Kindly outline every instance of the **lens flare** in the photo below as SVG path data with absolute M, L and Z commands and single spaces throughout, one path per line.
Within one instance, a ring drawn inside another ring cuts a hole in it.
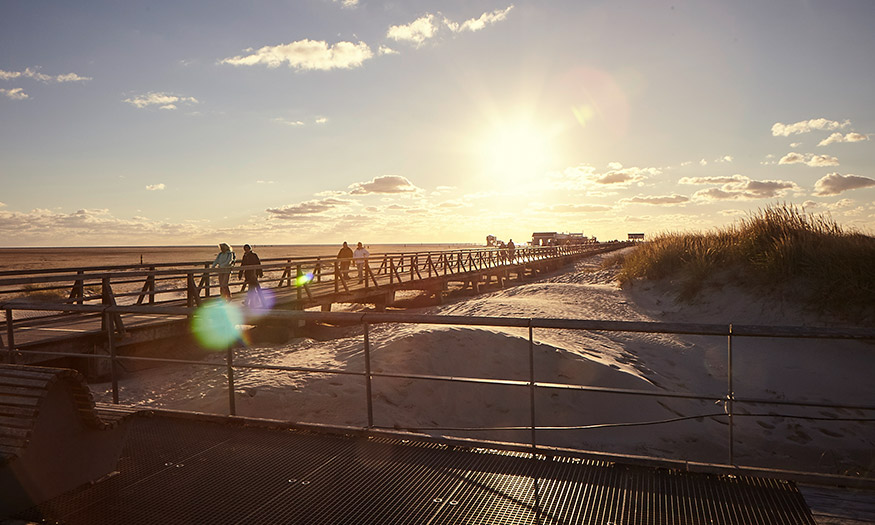
M 299 276 L 295 280 L 295 285 L 298 287 L 304 286 L 306 284 L 312 281 L 314 276 L 312 272 L 308 272 Z
M 241 339 L 241 325 L 243 321 L 243 316 L 238 306 L 221 299 L 217 299 L 206 303 L 197 309 L 192 318 L 191 325 L 192 334 L 202 347 L 214 350 L 224 350 Z

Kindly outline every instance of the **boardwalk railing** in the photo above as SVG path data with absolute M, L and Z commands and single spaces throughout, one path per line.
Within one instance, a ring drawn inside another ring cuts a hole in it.
M 228 414 L 237 415 L 234 380 L 237 370 L 266 370 L 315 374 L 359 375 L 365 383 L 367 430 L 392 430 L 375 424 L 373 384 L 374 379 L 389 378 L 417 381 L 444 381 L 493 387 L 514 387 L 528 389 L 529 404 L 517 414 L 527 423 L 514 426 L 463 428 L 429 427 L 404 427 L 405 431 L 527 431 L 531 439 L 525 450 L 548 454 L 557 447 L 544 446 L 538 438 L 542 433 L 560 430 L 584 431 L 595 428 L 663 424 L 690 420 L 723 422 L 727 428 L 725 448 L 729 453 L 724 462 L 700 462 L 659 457 L 577 451 L 584 455 L 596 455 L 602 458 L 692 469 L 781 476 L 790 479 L 809 480 L 875 489 L 875 479 L 871 470 L 855 475 L 815 472 L 741 463 L 736 452 L 738 442 L 735 432 L 738 418 L 763 417 L 825 421 L 848 421 L 835 415 L 824 415 L 824 408 L 852 411 L 854 421 L 864 426 L 864 435 L 875 435 L 875 406 L 872 399 L 859 399 L 843 403 L 828 401 L 814 402 L 804 399 L 788 399 L 777 393 L 774 398 L 738 396 L 734 388 L 738 372 L 733 366 L 733 342 L 740 338 L 771 338 L 875 341 L 875 329 L 845 328 L 841 329 L 765 326 L 754 326 L 558 319 L 441 316 L 403 313 L 332 313 L 293 311 L 263 313 L 267 320 L 291 324 L 309 321 L 359 324 L 363 326 L 364 371 L 335 368 L 314 368 L 299 366 L 284 366 L 238 361 L 234 346 L 227 347 L 224 362 L 122 356 L 116 353 L 114 319 L 121 314 L 145 313 L 171 316 L 192 315 L 197 309 L 178 307 L 109 306 L 73 305 L 52 307 L 38 304 L 11 304 L 0 304 L 7 312 L 6 328 L 9 344 L 5 356 L 9 362 L 14 362 L 18 353 L 39 353 L 15 349 L 10 309 L 84 311 L 102 314 L 106 322 L 107 354 L 73 354 L 50 352 L 54 356 L 66 356 L 110 361 L 112 398 L 114 403 L 119 403 L 121 364 L 125 362 L 143 362 L 212 367 L 224 372 L 227 383 Z M 726 387 L 723 393 L 680 392 L 603 387 L 563 382 L 558 379 L 536 380 L 534 333 L 535 329 L 714 336 L 726 338 Z M 528 368 L 525 379 L 506 379 L 401 373 L 388 370 L 376 372 L 372 366 L 372 336 L 369 326 L 387 323 L 526 328 L 528 335 Z M 539 426 L 535 396 L 537 390 L 573 391 L 622 396 L 694 400 L 717 408 L 661 421 L 629 422 L 614 424 L 586 424 L 570 426 Z M 750 412 L 749 407 L 778 407 L 765 413 Z M 793 413 L 775 412 L 783 407 Z M 832 354 L 823 358 L 836 359 Z
M 372 254 L 359 280 L 354 264 L 349 272 L 342 271 L 339 261 L 332 257 L 298 257 L 263 259 L 259 267 L 233 266 L 230 286 L 235 294 L 245 291 L 245 282 L 236 278 L 240 270 L 261 268 L 265 276 L 259 281 L 262 287 L 280 290 L 298 288 L 294 294 L 299 301 L 312 300 L 315 294 L 352 292 L 384 287 L 397 287 L 404 284 L 439 277 L 461 277 L 468 273 L 505 269 L 525 269 L 527 265 L 551 261 L 561 262 L 573 258 L 617 249 L 628 243 L 593 243 L 593 244 L 550 247 L 527 247 L 510 252 L 493 248 Z M 228 271 L 212 267 L 209 261 L 141 265 L 80 267 L 0 271 L 0 302 L 16 299 L 25 301 L 46 297 L 53 303 L 117 305 L 175 305 L 198 306 L 203 299 L 218 295 L 217 275 Z

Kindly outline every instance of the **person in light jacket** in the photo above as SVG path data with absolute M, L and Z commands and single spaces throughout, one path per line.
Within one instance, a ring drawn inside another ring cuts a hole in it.
M 353 260 L 358 272 L 359 284 L 363 283 L 365 278 L 364 271 L 368 263 L 369 251 L 363 247 L 362 243 L 358 242 L 355 250 L 353 254 Z
M 231 300 L 231 292 L 229 287 L 229 283 L 232 265 L 236 259 L 236 256 L 229 245 L 225 243 L 219 243 L 220 252 L 217 255 L 211 266 L 213 268 L 217 267 L 221 270 L 218 274 L 218 278 L 221 296 L 227 300 Z

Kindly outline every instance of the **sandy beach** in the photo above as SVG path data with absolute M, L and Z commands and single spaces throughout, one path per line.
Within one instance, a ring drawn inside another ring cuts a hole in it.
M 706 291 L 705 298 L 689 304 L 674 301 L 671 283 L 637 283 L 622 290 L 615 280 L 615 269 L 600 269 L 602 255 L 579 262 L 565 271 L 485 293 L 456 298 L 443 305 L 414 309 L 420 313 L 451 315 L 812 326 L 831 322 L 790 305 L 754 298 L 730 286 Z M 537 329 L 534 333 L 536 381 L 723 396 L 727 387 L 727 340 L 719 337 Z M 538 431 L 541 444 L 605 452 L 722 463 L 728 460 L 727 417 L 705 417 L 660 424 L 597 427 L 606 424 L 654 422 L 723 413 L 723 403 L 566 390 L 537 390 L 537 426 L 597 426 L 588 429 Z M 875 433 L 871 414 L 856 410 L 813 409 L 738 404 L 734 427 L 734 454 L 739 464 L 850 475 L 870 475 L 875 466 Z M 875 394 L 870 378 L 874 357 L 871 342 L 745 338 L 733 338 L 735 396 L 844 404 L 866 404 Z M 529 394 L 526 387 L 483 385 L 379 377 L 373 381 L 374 419 L 376 426 L 402 430 L 429 427 L 428 433 L 525 443 L 531 438 L 528 430 L 464 431 L 459 428 L 517 427 L 529 424 Z M 528 371 L 528 333 L 523 329 L 407 324 L 372 326 L 370 334 L 374 372 L 527 380 Z M 355 375 L 239 370 L 235 378 L 237 415 L 311 423 L 366 426 L 365 381 Z M 190 366 L 146 370 L 130 374 L 121 381 L 121 401 L 140 405 L 228 414 L 228 399 L 223 369 Z M 363 372 L 363 340 L 360 327 L 340 327 L 321 331 L 318 339 L 302 337 L 283 345 L 252 345 L 237 349 L 235 362 Z M 109 397 L 107 384 L 96 384 L 95 394 L 104 401 Z M 224 355 L 212 355 L 204 360 L 222 363 Z M 789 414 L 825 419 L 796 419 Z

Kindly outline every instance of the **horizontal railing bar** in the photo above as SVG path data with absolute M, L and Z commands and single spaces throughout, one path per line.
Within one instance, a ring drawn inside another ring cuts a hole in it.
M 707 324 L 565 319 L 470 316 L 450 316 L 426 314 L 368 312 L 364 313 L 292 311 L 263 311 L 256 314 L 259 319 L 282 321 L 308 320 L 343 323 L 361 323 L 380 324 L 387 323 L 420 324 L 537 328 L 559 328 L 579 330 L 618 332 L 637 332 L 693 335 L 747 337 L 827 338 L 832 339 L 875 339 L 875 329 L 848 327 L 822 327 L 731 325 Z M 82 311 L 120 313 L 139 313 L 183 315 L 192 315 L 196 309 L 185 307 L 161 307 L 142 305 L 123 305 L 113 306 L 91 305 L 62 305 L 33 302 L 0 302 L 0 308 L 43 311 Z

